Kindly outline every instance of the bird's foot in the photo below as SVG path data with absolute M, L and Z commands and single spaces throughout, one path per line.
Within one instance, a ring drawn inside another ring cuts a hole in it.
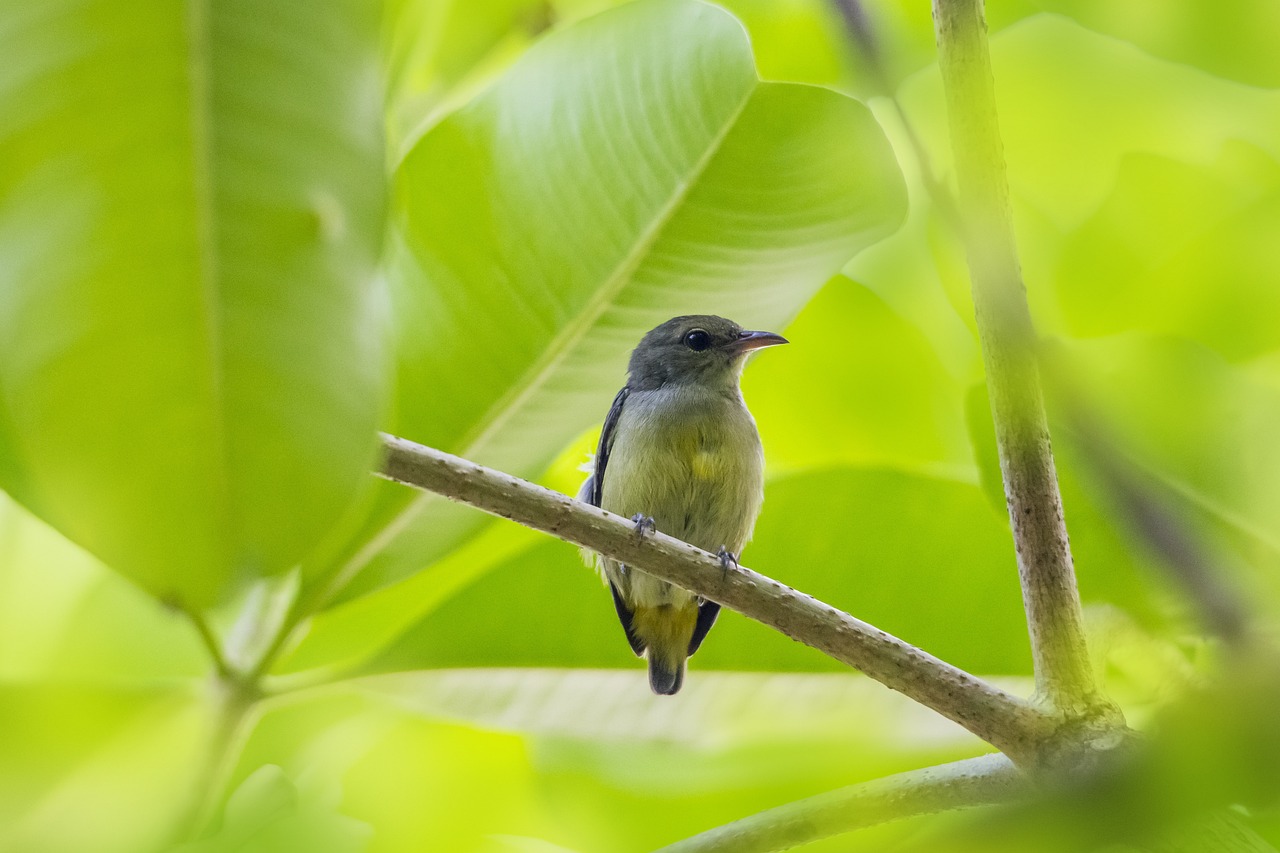
M 717 553 L 717 558 L 719 559 L 724 575 L 727 575 L 729 571 L 736 570 L 739 566 L 737 557 L 723 546 L 721 546 Z
M 635 527 L 636 536 L 638 540 L 642 540 L 648 535 L 656 531 L 656 525 L 654 519 L 641 513 L 637 513 L 631 519 Z

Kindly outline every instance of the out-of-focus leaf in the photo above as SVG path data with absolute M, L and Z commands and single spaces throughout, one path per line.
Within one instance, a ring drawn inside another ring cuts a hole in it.
M 963 388 L 982 378 L 982 370 L 963 248 L 958 238 L 927 201 L 927 197 L 912 205 L 907 222 L 899 231 L 860 254 L 844 267 L 843 274 L 869 289 L 896 315 L 919 330 L 951 378 Z
M 1006 521 L 992 513 L 975 485 L 886 470 L 834 468 L 772 479 L 754 542 L 745 549 L 744 564 L 850 612 L 973 672 L 1018 674 L 1028 671 L 1029 658 L 1015 563 Z M 368 666 L 371 671 L 489 665 L 632 667 L 641 681 L 640 664 L 632 659 L 606 591 L 596 576 L 582 565 L 574 547 L 549 540 L 499 565 L 410 629 Z M 840 670 L 844 667 L 762 625 L 726 611 L 692 662 L 691 682 L 701 669 L 794 670 Z
M 276 853 L 280 851 L 307 851 L 311 853 L 357 853 L 366 849 L 373 832 L 368 825 L 339 813 L 336 797 L 319 792 L 303 790 L 276 765 L 267 765 L 260 768 L 243 781 L 227 800 L 219 832 L 209 838 L 175 847 L 173 853 Z
M 1076 227 L 1090 216 L 1112 191 L 1124 159 L 1133 152 L 1146 152 L 1189 163 L 1210 164 L 1219 158 L 1224 144 L 1233 139 L 1251 144 L 1280 160 L 1280 91 L 1260 89 L 1216 77 L 1197 69 L 1157 59 L 1125 42 L 1094 33 L 1063 17 L 1039 13 L 1006 28 L 991 38 L 992 61 L 1010 184 L 1019 216 L 1040 216 L 1060 232 Z M 911 78 L 902 86 L 901 97 L 940 174 L 950 174 L 950 152 L 940 80 L 934 67 Z M 1028 275 L 1028 284 L 1035 285 L 1037 276 Z
M 529 529 L 506 523 L 492 523 L 482 532 L 425 570 L 379 590 L 318 614 L 312 621 L 302 642 L 279 662 L 274 670 L 281 672 L 320 668 L 340 669 L 357 665 L 391 643 L 402 633 L 431 613 L 496 565 L 519 557 L 541 540 L 541 535 Z
M 759 82 L 742 26 L 721 9 L 699 2 L 644 0 L 561 29 L 538 43 L 487 92 L 425 134 L 397 171 L 396 226 L 391 248 L 400 373 L 397 432 L 516 474 L 534 474 L 604 412 L 624 377 L 626 355 L 646 330 L 678 313 L 725 313 L 748 327 L 781 328 L 850 256 L 894 229 L 905 213 L 903 182 L 884 134 L 864 106 L 832 92 L 808 86 Z M 347 598 L 403 577 L 455 546 L 469 516 L 438 512 L 444 501 L 412 496 L 402 487 L 386 485 L 378 509 L 343 561 L 342 577 L 366 567 Z
M 533 36 L 552 23 L 553 11 L 548 0 L 385 0 L 384 53 L 389 83 L 387 122 L 391 157 L 398 160 L 405 140 L 420 135 L 452 103 L 464 101 L 468 94 L 515 58 Z
M 961 727 L 874 682 L 854 675 L 781 673 L 767 674 L 708 672 L 682 690 L 677 702 L 654 696 L 643 679 L 615 670 L 496 669 L 401 673 L 360 679 L 359 687 L 421 714 L 530 736 L 624 743 L 650 740 L 702 749 L 726 748 L 751 737 L 795 741 L 850 738 L 852 747 L 874 750 L 960 748 L 978 745 Z M 847 718 L 854 708 L 865 725 L 851 730 Z M 635 775 L 618 767 L 618 777 Z
M 4 6 L 0 36 L 0 282 L 0 485 L 28 508 L 111 566 L 159 596 L 197 606 L 214 602 L 238 579 L 281 571 L 302 559 L 347 509 L 371 464 L 385 378 L 380 300 L 370 281 L 382 236 L 384 186 L 374 5 L 352 0 L 314 7 L 285 0 L 190 5 L 116 0 L 56 0 Z
M 0 687 L 0 750 L 6 757 L 0 764 L 0 850 L 76 853 L 87 850 L 122 853 L 158 848 L 173 827 L 174 816 L 188 804 L 212 727 L 208 707 L 181 690 L 158 688 L 125 690 L 89 689 L 43 686 L 15 687 Z
M 944 470 L 960 476 L 971 476 L 972 462 L 962 414 L 962 386 L 944 369 L 931 345 L 916 328 L 897 316 L 879 297 L 860 285 L 841 276 L 832 280 L 785 332 L 792 345 L 757 357 L 744 376 L 744 394 L 761 430 L 770 475 L 793 469 L 849 464 L 897 466 L 910 469 Z
M 1147 0 L 1120 4 L 1099 0 L 1031 0 L 1036 6 L 1071 17 L 1090 29 L 1129 41 L 1155 56 L 1199 67 L 1216 75 L 1263 88 L 1280 88 L 1280 63 L 1276 62 L 1275 36 L 1280 30 L 1280 7 L 1268 0 L 1228 0 L 1218 3 L 1204 3 L 1197 0 Z
M 1132 151 L 1148 152 L 1190 162 L 1210 163 L 1220 156 L 1222 145 L 1232 138 L 1250 142 L 1274 157 L 1280 157 L 1280 93 L 1229 82 L 1178 64 L 1157 60 L 1122 42 L 1087 31 L 1064 18 L 1039 14 L 1003 31 L 993 43 L 993 69 L 999 80 L 998 97 L 1011 185 L 1024 203 L 1058 223 L 1077 223 L 1090 214 L 1112 189 L 1125 156 Z
M 1259 570 L 1253 580 L 1266 583 L 1275 593 L 1274 568 L 1280 561 L 1280 542 L 1275 533 L 1275 519 L 1280 516 L 1280 448 L 1274 440 L 1276 424 L 1280 422 L 1280 392 L 1252 380 L 1248 373 L 1225 362 L 1219 355 L 1191 342 L 1133 335 L 1065 345 L 1059 355 L 1073 373 L 1072 393 L 1083 394 L 1092 411 L 1105 413 L 1104 426 L 1119 452 L 1194 524 L 1193 535 L 1223 534 L 1242 557 Z
M 493 851 L 517 851 L 517 853 L 580 853 L 572 849 L 542 839 L 523 836 L 502 834 L 490 836 L 490 844 L 483 847 L 483 853 L 493 853 Z
M 134 585 L 103 567 L 99 562 L 0 493 L 0 680 L 19 682 L 31 680 L 107 684 L 122 680 L 153 682 L 157 679 L 200 675 L 209 669 L 208 659 L 188 621 L 180 613 L 158 607 L 155 601 Z
M 850 74 L 849 52 L 845 34 L 834 6 L 829 0 L 718 0 L 718 4 L 732 12 L 747 29 L 760 76 L 767 80 L 797 82 L 836 87 L 845 82 Z
M 476 761 L 505 764 L 503 812 L 484 822 L 504 832 L 533 834 L 576 849 L 642 851 L 781 803 L 892 772 L 977 754 L 988 749 L 960 728 L 871 681 L 850 675 L 704 673 L 698 681 L 690 680 L 677 697 L 653 697 L 643 678 L 619 672 L 498 669 L 406 674 L 361 680 L 358 687 L 404 708 L 417 720 L 402 731 L 422 731 L 416 738 L 400 737 L 415 746 L 432 728 L 459 727 Z M 420 761 L 389 744 L 370 756 L 361 772 L 347 775 L 371 789 L 361 799 L 373 803 L 372 790 L 389 787 L 380 778 L 433 777 L 431 769 L 416 769 Z M 437 825 L 467 827 L 464 813 L 437 817 Z M 537 804 L 527 815 L 512 807 L 531 798 Z M 459 774 L 469 786 L 472 773 L 464 767 Z M 1026 683 L 1008 685 L 1009 690 L 1025 691 Z M 513 756 L 513 742 L 525 748 Z
M 1131 330 L 1173 334 L 1199 341 L 1234 360 L 1252 357 L 1280 347 L 1280 261 L 1275 250 L 1275 236 L 1280 230 L 1280 163 L 1253 146 L 1227 145 L 1216 164 L 1199 166 L 1147 155 L 1125 158 L 1115 189 L 1099 210 L 1066 240 L 1054 284 L 1068 327 L 1074 336 L 1095 337 Z

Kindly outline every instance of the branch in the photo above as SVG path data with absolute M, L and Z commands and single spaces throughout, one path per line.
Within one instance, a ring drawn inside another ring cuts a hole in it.
M 1088 658 L 1079 599 L 1045 414 L 1036 356 L 1036 336 L 1027 303 L 1015 241 L 981 0 L 932 0 L 940 67 L 945 88 L 976 316 L 1033 654 L 1038 695 L 1070 715 L 1118 717 L 1118 712 L 1098 692 Z
M 1029 787 L 1027 780 L 1004 755 L 994 754 L 903 773 L 825 793 L 759 813 L 661 848 L 657 853 L 770 853 L 886 822 L 948 810 L 1008 802 L 1027 794 Z
M 383 436 L 387 454 L 382 473 L 386 478 L 431 491 L 586 547 L 742 613 L 863 672 L 874 679 L 949 718 L 1019 762 L 1034 761 L 1038 746 L 1058 722 L 1058 718 L 843 612 L 746 568 L 726 572 L 715 556 L 659 532 L 639 538 L 631 521 L 558 493 L 458 457 L 393 436 Z

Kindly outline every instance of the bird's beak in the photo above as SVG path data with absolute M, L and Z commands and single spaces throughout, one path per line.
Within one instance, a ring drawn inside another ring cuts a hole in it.
M 767 347 L 790 343 L 787 339 L 775 333 L 764 331 L 748 331 L 744 330 L 739 335 L 738 339 L 727 346 L 736 355 Z

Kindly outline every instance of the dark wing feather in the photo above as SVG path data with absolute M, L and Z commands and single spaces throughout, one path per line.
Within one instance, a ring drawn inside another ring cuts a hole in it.
M 700 604 L 694 629 L 687 652 L 690 656 L 694 654 L 715 622 L 721 607 L 717 602 L 704 601 Z
M 614 441 L 617 425 L 630 390 L 628 386 L 624 386 L 617 394 L 605 419 L 595 457 L 595 468 L 592 478 L 592 488 L 588 502 L 597 507 L 601 507 L 605 472 Z
M 617 394 L 605 419 L 595 457 L 594 472 L 584 488 L 583 499 L 595 506 L 600 507 L 602 503 L 604 477 L 616 434 L 616 429 L 626 400 L 629 394 L 629 388 L 625 385 Z M 634 613 L 626 602 L 617 586 L 610 581 L 609 585 L 618 617 L 623 627 L 630 646 L 637 656 L 643 655 L 646 647 L 644 642 L 634 630 Z
M 644 640 L 640 638 L 634 629 L 634 616 L 633 612 L 624 600 L 619 590 L 613 583 L 609 584 L 617 614 L 626 634 L 627 639 L 634 653 L 638 656 L 642 656 L 646 648 Z

